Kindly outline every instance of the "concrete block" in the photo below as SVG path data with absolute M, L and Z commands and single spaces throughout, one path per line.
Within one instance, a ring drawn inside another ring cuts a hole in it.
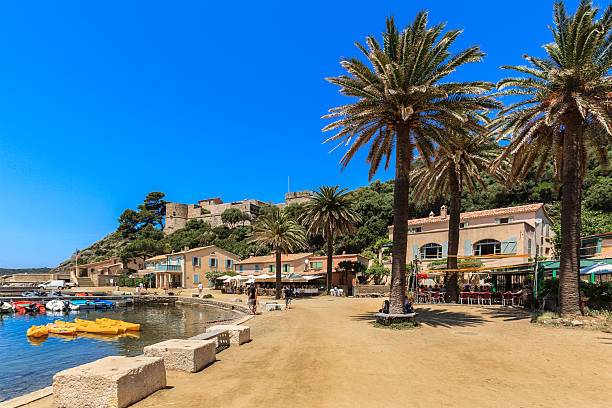
M 231 346 L 229 332 L 226 330 L 210 330 L 206 332 L 189 338 L 192 340 L 214 340 L 216 343 L 216 351 L 217 353 Z
M 55 408 L 95 408 L 102 407 L 121 408 L 126 407 L 148 396 L 158 390 L 166 387 L 166 376 L 163 359 L 159 357 L 150 357 L 140 356 L 134 357 L 111 356 L 59 372 L 53 378 L 53 395 Z
M 268 303 L 264 305 L 267 312 L 268 311 L 282 310 L 282 306 L 280 304 L 274 303 Z
M 243 325 L 216 325 L 210 327 L 206 329 L 207 332 L 217 330 L 228 330 L 230 338 L 230 343 L 233 345 L 241 345 L 249 341 L 250 341 L 250 327 Z
M 189 372 L 197 372 L 215 361 L 215 354 L 216 344 L 215 340 L 196 340 L 173 339 L 151 345 L 144 348 L 144 355 L 148 357 L 163 357 L 165 368 L 171 370 L 175 370 Z

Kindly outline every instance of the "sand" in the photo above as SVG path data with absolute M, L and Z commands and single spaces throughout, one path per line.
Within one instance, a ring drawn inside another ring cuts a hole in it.
M 578 329 L 542 327 L 529 323 L 529 315 L 509 308 L 435 305 L 417 308 L 422 327 L 400 331 L 377 328 L 372 325 L 371 314 L 380 307 L 381 300 L 324 297 L 294 301 L 292 310 L 265 313 L 250 320 L 252 343 L 226 350 L 217 355 L 218 361 L 200 373 L 191 374 L 171 372 L 168 376 L 168 387 L 133 406 L 138 407 L 380 407 L 563 407 L 568 406 L 609 407 L 612 399 L 612 334 Z M 51 407 L 51 398 L 46 398 L 27 406 L 32 407 Z

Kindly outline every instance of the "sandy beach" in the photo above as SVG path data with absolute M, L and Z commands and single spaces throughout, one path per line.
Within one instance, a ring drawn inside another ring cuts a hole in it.
M 357 406 L 380 407 L 470 407 L 477 406 L 522 407 L 577 406 L 606 407 L 612 397 L 609 387 L 612 379 L 612 334 L 578 329 L 541 327 L 529 323 L 529 314 L 508 308 L 432 305 L 417 308 L 422 327 L 400 331 L 377 328 L 372 325 L 371 314 L 379 308 L 381 300 L 324 297 L 295 301 L 291 310 L 265 313 L 249 320 L 253 341 L 240 347 L 232 347 L 217 355 L 217 363 L 196 374 L 169 372 L 168 387 L 137 403 L 136 407 L 185 407 L 189 406 L 260 407 L 353 407 Z M 52 407 L 52 398 L 45 398 L 27 407 Z

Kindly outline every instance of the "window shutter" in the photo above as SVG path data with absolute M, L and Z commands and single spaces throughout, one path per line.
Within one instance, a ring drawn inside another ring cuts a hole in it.
M 210 257 L 208 261 L 209 267 L 212 267 L 213 265 L 213 259 L 211 258 Z
M 447 241 L 442 244 L 442 257 L 445 258 L 448 256 L 448 243 Z
M 464 243 L 464 256 L 471 256 L 472 254 L 472 243 L 470 240 L 466 240 Z
M 413 259 L 419 259 L 420 257 L 420 253 L 418 245 L 414 244 L 413 245 Z
M 512 237 L 508 239 L 501 242 L 501 253 L 504 254 L 512 254 L 517 253 L 517 241 L 515 237 Z

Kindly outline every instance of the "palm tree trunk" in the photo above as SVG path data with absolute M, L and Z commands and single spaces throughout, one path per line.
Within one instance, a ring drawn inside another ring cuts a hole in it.
M 327 256 L 327 263 L 326 267 L 327 273 L 327 293 L 329 294 L 331 289 L 332 283 L 333 261 L 333 234 L 331 230 L 330 226 L 327 226 L 327 248 L 326 252 Z
M 276 282 L 275 287 L 276 291 L 275 298 L 280 300 L 281 296 L 282 287 L 281 280 L 281 250 L 277 248 L 275 255 Z
M 457 259 L 459 243 L 460 219 L 461 193 L 461 186 L 459 178 L 454 168 L 450 168 L 450 178 L 449 182 L 450 186 L 449 226 L 448 235 L 447 269 L 458 269 L 458 259 Z M 458 272 L 451 272 L 446 281 L 446 291 L 447 301 L 458 302 Z
M 582 130 L 579 122 L 578 113 L 568 114 L 566 122 L 566 127 L 563 140 L 562 187 L 561 210 L 561 237 L 560 284 L 559 293 L 560 315 L 565 316 L 580 315 L 579 300 L 579 280 L 578 276 L 579 254 L 577 243 L 580 239 L 580 228 L 581 184 L 580 164 L 578 158 L 581 154 Z
M 412 156 L 412 147 L 410 143 L 410 130 L 406 125 L 400 124 L 397 128 L 396 157 L 394 191 L 394 205 L 392 261 L 391 283 L 390 292 L 390 313 L 395 314 L 399 314 L 403 313 L 403 302 L 406 291 L 406 271 L 408 220 L 409 194 L 409 178 L 410 164 Z

